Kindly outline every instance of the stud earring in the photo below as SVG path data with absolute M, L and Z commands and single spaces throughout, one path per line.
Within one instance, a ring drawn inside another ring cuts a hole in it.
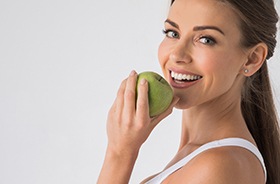
M 244 72 L 247 73 L 250 71 L 247 69 L 245 69 Z

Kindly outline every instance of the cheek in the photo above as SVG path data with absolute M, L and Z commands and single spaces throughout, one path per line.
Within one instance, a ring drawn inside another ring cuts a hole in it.
M 231 57 L 222 52 L 217 53 L 213 52 L 210 52 L 202 54 L 196 57 L 200 58 L 196 61 L 199 62 L 200 70 L 202 71 L 202 75 L 205 75 L 206 87 L 205 91 L 210 89 L 208 88 L 218 88 L 222 89 L 227 88 L 232 85 L 234 81 L 238 74 L 239 69 L 239 65 L 236 59 L 236 58 Z
M 232 73 L 232 72 L 235 73 L 239 70 L 236 69 L 239 68 L 239 65 L 236 59 L 232 58 L 231 56 L 224 52 L 203 51 L 202 51 L 196 55 L 197 61 L 198 63 L 199 61 L 199 65 L 201 68 L 201 70 L 207 74 L 209 74 L 211 73 L 215 75 L 220 75 L 218 74 L 224 75 Z
M 167 59 L 167 54 L 168 56 L 167 52 L 168 50 L 166 45 L 163 40 L 159 46 L 158 51 L 158 57 L 160 65 L 161 65 L 161 67 L 165 60 L 166 61 Z
M 206 51 L 200 50 L 199 52 L 193 55 L 193 58 L 195 58 L 195 64 L 200 67 L 200 70 L 206 75 L 214 72 L 218 72 L 216 70 L 223 68 L 223 63 L 224 65 L 223 59 L 220 54 L 215 53 L 211 51 Z

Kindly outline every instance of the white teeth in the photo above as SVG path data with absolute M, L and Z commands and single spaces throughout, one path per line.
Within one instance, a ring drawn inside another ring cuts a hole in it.
M 171 71 L 171 77 L 175 79 L 176 80 L 197 80 L 203 77 L 196 75 L 189 75 L 178 73 L 174 73 L 176 72 Z

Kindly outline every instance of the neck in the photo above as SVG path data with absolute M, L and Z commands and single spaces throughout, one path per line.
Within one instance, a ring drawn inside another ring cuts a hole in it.
M 221 139 L 227 137 L 241 137 L 248 138 L 250 135 L 245 122 L 242 115 L 240 104 L 240 98 L 232 99 L 232 100 L 220 98 L 220 99 L 188 109 L 184 110 L 183 109 L 182 127 L 181 141 L 180 145 L 180 149 L 187 145 L 201 145 L 214 140 Z

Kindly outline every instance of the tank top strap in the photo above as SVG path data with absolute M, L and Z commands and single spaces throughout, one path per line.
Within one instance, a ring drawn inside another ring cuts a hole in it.
M 257 147 L 250 142 L 244 139 L 240 138 L 226 138 L 207 143 L 201 146 L 191 153 L 170 167 L 163 171 L 159 174 L 147 182 L 145 183 L 148 184 L 159 184 L 171 174 L 185 165 L 196 156 L 201 153 L 205 151 L 210 149 L 215 148 L 226 146 L 235 146 L 244 148 L 248 150 L 256 156 L 262 165 L 265 176 L 265 181 L 266 183 L 267 176 L 265 164 L 262 156 Z

